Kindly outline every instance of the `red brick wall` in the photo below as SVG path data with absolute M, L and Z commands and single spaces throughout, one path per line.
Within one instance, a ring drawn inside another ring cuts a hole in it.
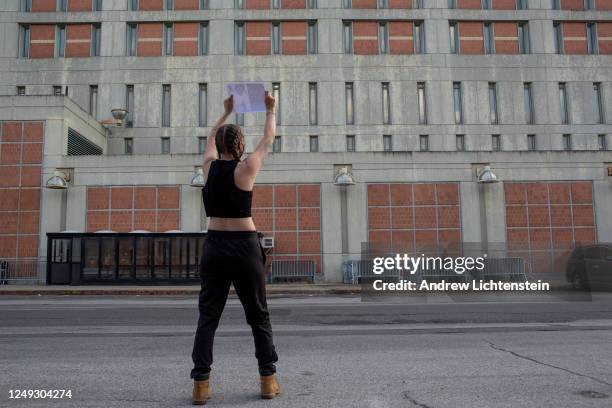
M 200 24 L 195 22 L 178 23 L 174 23 L 174 43 L 173 54 L 176 56 L 198 56 L 198 40 Z
M 412 8 L 413 4 L 413 0 L 388 0 L 388 5 L 389 9 L 407 9 Z
M 57 0 L 32 0 L 32 6 L 31 8 L 32 12 L 55 12 L 57 7 Z
M 506 228 L 508 249 L 514 254 L 522 256 L 530 260 L 534 272 L 564 272 L 567 259 L 574 245 L 597 242 L 596 234 L 592 182 L 550 182 L 504 183 L 506 211 Z
M 563 32 L 564 50 L 564 54 L 588 54 L 587 44 L 586 23 L 582 22 L 563 22 L 562 25 Z
M 560 1 L 561 5 L 561 9 L 564 10 L 584 10 L 584 0 L 562 0 Z
M 494 25 L 495 47 L 495 54 L 518 54 L 519 50 L 518 37 L 518 23 L 514 22 L 495 22 Z
M 139 10 L 163 10 L 163 0 L 139 0 Z
M 55 33 L 55 25 L 47 24 L 35 24 L 31 25 L 30 46 L 30 58 L 54 58 Z
M 612 2 L 609 0 L 596 0 L 596 10 L 608 10 L 606 11 L 612 10 Z
M 516 0 L 492 0 L 492 9 L 508 10 L 512 10 L 516 9 Z
M 481 7 L 481 0 L 457 0 L 457 8 L 462 9 L 480 9 Z
M 282 23 L 281 29 L 282 35 L 282 53 L 286 55 L 303 55 L 307 54 L 307 27 L 308 23 L 304 21 L 286 21 Z
M 460 39 L 460 54 L 484 54 L 483 22 L 462 21 L 458 23 Z
M 162 46 L 163 23 L 138 23 L 138 43 L 137 56 L 161 56 Z
M 246 0 L 245 4 L 245 8 L 248 9 L 269 9 L 270 7 L 270 0 Z
M 305 9 L 306 7 L 306 0 L 282 0 L 281 3 L 281 7 L 284 9 Z
M 269 55 L 271 51 L 270 36 L 270 22 L 264 21 L 250 21 L 245 23 L 246 41 L 246 55 Z
M 199 10 L 199 0 L 175 0 L 175 10 Z
M 367 55 L 378 54 L 378 23 L 375 21 L 353 21 L 353 28 L 354 50 L 355 54 Z
M 91 36 L 92 26 L 89 24 L 71 24 L 66 26 L 66 57 L 89 57 L 91 54 Z
M 413 33 L 413 21 L 393 21 L 389 23 L 389 46 L 391 54 L 411 54 L 414 52 Z
M 92 186 L 87 188 L 87 205 L 86 228 L 88 232 L 94 232 L 100 230 L 112 230 L 118 232 L 127 232 L 140 229 L 155 232 L 164 232 L 169 230 L 180 229 L 180 191 L 179 186 Z
M 93 7 L 92 0 L 68 0 L 67 9 L 69 11 L 76 11 L 74 12 L 83 11 L 92 11 Z
M 432 247 L 439 248 L 449 245 L 461 243 L 461 226 L 459 188 L 458 183 L 376 183 L 368 185 L 368 241 L 372 243 L 391 244 L 395 248 L 405 248 L 406 251 L 413 252 Z
M 352 8 L 355 9 L 376 9 L 377 7 L 377 0 L 353 0 L 352 3 Z
M 0 122 L 0 197 L 0 258 L 7 259 L 35 259 L 38 255 L 38 248 L 40 228 L 41 168 L 43 157 L 44 122 L 34 121 L 25 122 Z
M 612 54 L 612 22 L 598 22 L 597 27 L 599 47 L 599 54 Z
M 316 184 L 258 184 L 254 187 L 252 215 L 257 228 L 267 236 L 275 236 L 275 247 L 271 255 L 271 259 L 278 260 L 315 260 L 317 268 L 317 273 L 321 273 L 321 218 L 320 185 Z

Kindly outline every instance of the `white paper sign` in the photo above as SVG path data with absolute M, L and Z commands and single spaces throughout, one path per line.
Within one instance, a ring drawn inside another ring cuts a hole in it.
M 226 88 L 228 95 L 233 95 L 234 111 L 238 113 L 265 112 L 266 111 L 264 99 L 265 93 L 265 88 L 263 83 L 247 82 L 243 82 L 241 83 L 232 83 L 226 84 Z

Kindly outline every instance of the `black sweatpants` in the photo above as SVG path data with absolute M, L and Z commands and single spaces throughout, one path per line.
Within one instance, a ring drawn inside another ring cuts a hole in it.
M 209 230 L 205 240 L 200 268 L 201 280 L 201 289 L 199 297 L 199 318 L 192 356 L 194 367 L 191 372 L 191 377 L 195 380 L 204 380 L 208 379 L 213 359 L 213 344 L 215 332 L 225 305 L 230 287 L 232 283 L 245 311 L 246 321 L 251 327 L 255 345 L 255 356 L 258 361 L 260 375 L 270 375 L 276 372 L 275 364 L 278 359 L 273 342 L 271 326 L 267 306 L 265 288 L 265 256 L 256 231 L 225 231 Z

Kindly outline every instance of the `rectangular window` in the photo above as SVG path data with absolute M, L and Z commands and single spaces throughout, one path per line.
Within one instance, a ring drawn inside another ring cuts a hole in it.
M 413 45 L 415 54 L 421 54 L 425 53 L 425 37 L 423 29 L 423 22 L 414 22 L 413 27 Z
M 312 9 L 316 9 L 317 7 L 317 0 L 308 0 L 307 4 L 307 8 Z
M 353 135 L 347 135 L 346 138 L 346 148 L 347 152 L 355 152 L 355 136 Z
M 274 22 L 276 23 L 272 23 L 272 54 L 281 54 L 282 50 L 281 49 L 281 44 L 282 40 L 281 35 L 281 26 L 279 22 Z
M 459 151 L 465 151 L 465 139 L 464 135 L 456 135 L 456 150 Z
M 245 7 L 245 0 L 235 0 L 235 8 L 238 9 L 244 9 Z
M 309 138 L 310 148 L 310 152 L 318 152 L 319 150 L 318 140 L 318 136 L 314 135 L 311 135 Z
M 567 101 L 566 83 L 558 83 L 559 91 L 559 96 L 560 110 L 561 124 L 568 124 L 569 122 L 568 99 Z
M 383 149 L 385 152 L 389 152 L 393 150 L 392 143 L 392 135 L 383 135 Z
M 31 12 L 32 2 L 32 0 L 21 0 L 20 5 L 20 11 L 25 12 Z
M 163 85 L 162 104 L 162 127 L 170 127 L 171 117 L 171 85 L 166 84 Z
M 97 117 L 98 101 L 98 86 L 96 85 L 91 85 L 90 87 L 89 98 L 89 114 L 95 118 Z
M 53 86 L 53 95 L 57 96 L 61 96 L 65 95 L 63 86 Z M 67 91 L 67 86 L 66 89 Z
M 124 138 L 124 154 L 128 155 L 132 155 L 133 153 L 133 139 L 131 138 Z
M 101 44 L 101 25 L 99 24 L 93 24 L 92 27 L 91 53 L 91 56 L 100 56 Z
M 235 113 L 235 121 L 237 125 L 239 125 L 243 126 L 245 122 L 244 121 L 244 117 L 245 119 L 244 113 Z
M 138 25 L 129 23 L 127 26 L 126 52 L 127 56 L 137 56 L 138 31 Z
M 208 0 L 199 0 L 199 8 L 200 10 L 204 10 L 209 8 Z
M 552 0 L 552 8 L 555 10 L 560 10 L 561 7 L 560 2 L 562 0 Z
M 280 153 L 282 149 L 282 141 L 281 136 L 275 136 L 274 143 L 273 141 L 272 151 L 275 153 Z
M 245 55 L 245 31 L 244 22 L 237 22 L 235 26 L 235 55 Z
M 26 94 L 26 87 L 24 86 L 17 86 L 16 89 L 16 94 L 19 96 L 25 96 Z
M 389 82 L 384 82 L 381 84 L 382 88 L 382 104 L 383 124 L 391 124 L 391 114 L 390 97 Z
M 309 85 L 309 125 L 317 125 L 318 117 L 317 113 L 318 113 L 317 90 L 317 83 L 310 82 Z
M 572 145 L 571 134 L 563 134 L 562 139 L 563 137 L 563 149 L 567 151 L 572 150 Z
M 133 128 L 134 120 L 134 85 L 126 85 L 126 99 L 125 104 L 127 112 L 126 121 L 126 127 Z
M 208 24 L 207 22 L 205 23 L 200 23 L 199 29 L 198 42 L 199 55 L 207 55 L 208 53 L 208 36 L 209 38 L 208 29 Z
M 528 9 L 528 4 L 527 0 L 517 0 L 517 9 L 522 10 L 524 10 Z
M 19 28 L 20 32 L 19 37 L 19 58 L 29 58 L 30 36 L 31 29 L 29 25 L 20 25 Z
M 420 135 L 419 138 L 419 145 L 420 151 L 429 151 L 429 136 L 427 135 Z
M 483 0 L 481 1 L 482 5 L 482 9 L 491 9 L 491 0 Z
M 161 154 L 170 154 L 171 150 L 170 142 L 170 138 L 168 137 L 162 137 L 161 140 Z
M 490 82 L 488 86 L 489 101 L 490 121 L 491 124 L 498 124 L 498 117 L 497 94 L 497 90 L 496 83 Z
M 198 115 L 198 119 L 199 127 L 207 127 L 207 84 L 201 83 L 199 86 L 199 94 Z
M 417 95 L 418 95 L 417 99 L 419 119 L 419 124 L 427 124 L 427 114 L 426 91 L 426 86 L 425 82 L 417 82 Z
M 343 8 L 350 8 L 348 9 L 352 8 L 352 0 L 343 0 L 342 2 Z
M 585 10 L 595 10 L 595 0 L 585 0 L 584 2 L 584 6 Z
M 280 9 L 281 7 L 281 0 L 272 0 L 272 8 L 275 9 Z
M 495 54 L 494 40 L 493 27 L 493 23 L 487 22 L 485 23 L 484 24 L 484 48 L 485 54 Z
M 280 125 L 281 123 L 281 84 L 277 82 L 273 83 L 272 82 L 273 97 L 275 98 L 276 112 L 276 125 Z
M 102 11 L 102 0 L 94 0 L 93 5 L 93 11 Z
M 346 124 L 351 125 L 355 124 L 354 109 L 354 90 L 352 81 L 345 83 L 345 95 L 346 117 Z
M 352 54 L 353 52 L 353 33 L 352 22 L 344 22 L 343 25 L 343 31 L 344 53 L 346 54 Z
M 501 151 L 501 136 L 499 135 L 492 135 L 492 151 Z
M 380 22 L 378 26 L 378 32 L 379 54 L 389 54 L 389 43 L 388 26 L 386 22 Z
M 450 39 L 450 52 L 456 54 L 460 53 L 459 52 L 459 39 L 458 26 L 456 22 L 451 22 L 449 27 Z
M 524 83 L 524 89 L 523 96 L 524 102 L 524 106 L 525 124 L 533 124 L 534 122 L 533 101 L 532 92 L 532 88 L 531 83 Z
M 524 54 L 530 54 L 530 42 L 529 31 L 527 22 L 522 22 L 518 24 L 518 33 L 519 49 L 519 53 Z
M 174 10 L 174 0 L 164 0 L 164 9 L 167 10 Z
M 598 137 L 598 144 L 599 150 L 607 150 L 607 144 L 606 135 L 604 134 L 599 134 Z
M 601 124 L 605 123 L 605 112 L 603 102 L 603 97 L 601 87 L 601 83 L 593 83 L 593 87 L 596 104 L 596 123 Z
M 415 9 L 420 9 L 424 7 L 423 4 L 423 0 L 413 0 L 412 8 L 413 7 Z
M 55 9 L 59 12 L 66 12 L 67 10 L 67 1 L 69 0 L 57 0 L 57 9 Z
M 564 53 L 563 36 L 563 27 L 561 22 L 555 22 L 553 25 L 554 30 L 555 34 L 555 52 L 558 54 L 562 54 Z
M 462 90 L 460 82 L 453 82 L 453 100 L 454 108 L 455 124 L 461 124 L 463 120 L 462 109 Z
M 203 136 L 205 137 L 198 137 L 198 153 L 203 155 L 206 149 L 207 141 L 207 137 Z
M 534 151 L 537 149 L 537 145 L 536 136 L 535 134 L 528 134 L 527 137 L 527 147 L 529 151 Z
M 171 23 L 165 23 L 164 25 L 163 40 L 163 55 L 168 56 L 172 56 L 173 54 L 173 24 Z
M 139 9 L 138 0 L 128 0 L 128 10 L 132 11 L 136 11 Z
M 598 43 L 597 28 L 596 23 L 591 22 L 587 24 L 587 48 L 588 54 L 598 54 Z
M 307 44 L 308 54 L 318 54 L 318 32 L 317 25 L 316 21 L 312 21 L 308 23 Z
M 65 57 L 66 34 L 66 26 L 62 24 L 56 26 L 56 31 L 55 56 L 56 57 Z
M 453 9 L 457 8 L 456 0 L 448 0 L 448 7 L 449 9 Z

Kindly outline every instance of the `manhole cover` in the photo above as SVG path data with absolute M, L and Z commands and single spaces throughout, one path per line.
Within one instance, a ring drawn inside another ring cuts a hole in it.
M 584 397 L 589 398 L 599 399 L 608 398 L 609 396 L 607 394 L 595 391 L 587 390 L 583 391 L 580 391 L 578 394 Z

